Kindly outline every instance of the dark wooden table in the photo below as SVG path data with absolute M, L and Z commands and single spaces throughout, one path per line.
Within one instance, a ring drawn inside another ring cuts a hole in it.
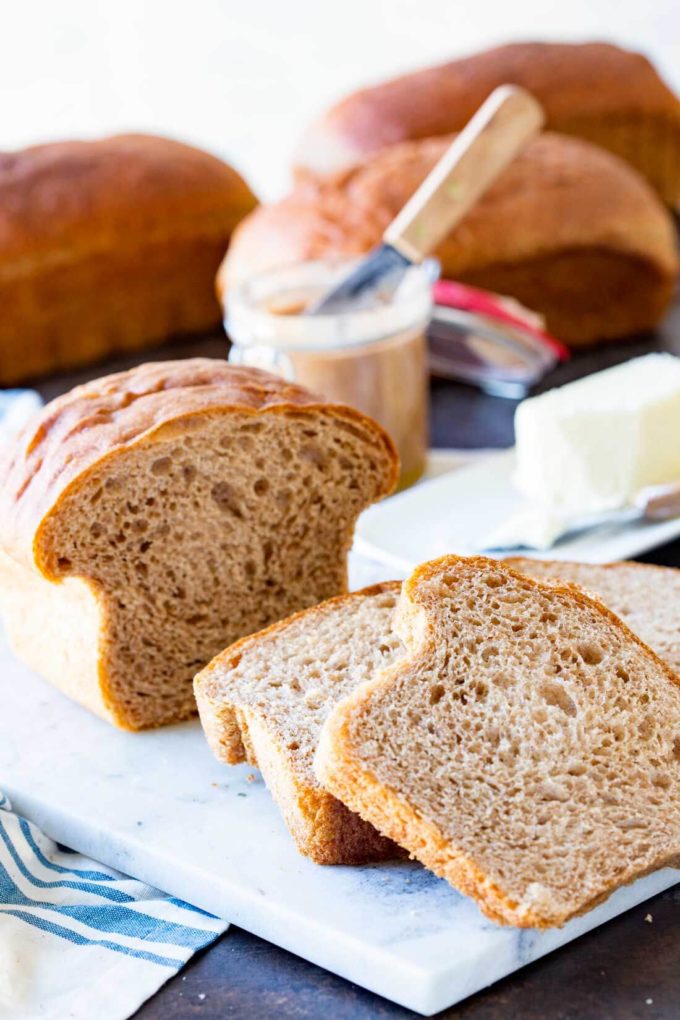
M 439 1017 L 475 1020 L 680 1020 L 680 885 L 630 911 L 443 1013 Z M 255 1020 L 316 1020 L 328 1016 L 336 1020 L 405 1020 L 418 1016 L 232 926 L 218 942 L 197 957 L 136 1014 L 138 1020 L 181 1020 L 185 1018 Z M 486 396 L 469 387 L 438 380 L 432 385 L 432 440 L 435 447 L 504 447 L 512 444 L 515 402 Z M 544 389 L 652 350 L 668 350 L 680 355 L 680 304 L 657 333 L 634 342 L 603 347 L 573 358 L 545 380 Z M 36 386 L 47 399 L 81 381 L 152 358 L 198 355 L 221 357 L 227 352 L 224 337 L 170 345 L 149 355 L 115 359 L 102 366 L 44 380 Z M 648 561 L 680 567 L 680 540 L 642 557 Z

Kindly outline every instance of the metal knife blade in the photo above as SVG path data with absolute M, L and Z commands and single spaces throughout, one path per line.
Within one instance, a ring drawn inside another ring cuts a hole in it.
M 308 314 L 319 315 L 337 314 L 347 311 L 350 307 L 355 310 L 368 307 L 374 303 L 378 294 L 387 299 L 396 290 L 406 270 L 414 264 L 389 243 L 382 243 L 371 251 L 348 276 L 328 294 L 308 309 Z

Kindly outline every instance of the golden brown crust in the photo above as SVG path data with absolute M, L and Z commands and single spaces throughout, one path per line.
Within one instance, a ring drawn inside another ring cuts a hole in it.
M 0 154 L 0 281 L 16 280 L 47 262 L 73 261 L 122 244 L 134 249 L 144 237 L 173 238 L 197 231 L 213 234 L 230 227 L 256 203 L 249 188 L 234 169 L 208 153 L 173 140 L 148 135 L 130 134 L 90 141 L 66 141 L 35 146 L 15 152 Z
M 316 415 L 325 413 L 342 418 L 357 426 L 389 462 L 390 468 L 383 495 L 394 489 L 398 475 L 398 458 L 390 437 L 372 419 L 349 407 L 329 404 L 302 388 L 259 370 L 229 365 L 225 360 L 199 359 L 150 363 L 78 387 L 44 407 L 7 452 L 0 464 L 0 546 L 14 559 L 36 566 L 50 577 L 54 566 L 47 563 L 40 541 L 40 530 L 47 516 L 56 509 L 72 486 L 83 480 L 87 473 L 137 443 L 164 437 L 172 428 L 184 429 L 193 417 L 214 413 L 271 413 Z
M 483 912 L 495 922 L 520 927 L 548 928 L 564 924 L 573 914 L 549 914 L 516 903 L 483 872 L 475 862 L 464 855 L 432 821 L 423 817 L 398 793 L 381 783 L 353 751 L 351 725 L 362 712 L 377 691 L 386 689 L 413 670 L 419 651 L 414 647 L 399 662 L 365 683 L 337 706 L 325 724 L 315 762 L 316 771 L 321 783 L 345 804 L 409 851 L 411 855 L 465 894 L 473 897 Z M 584 607 L 594 610 L 654 659 L 670 681 L 680 687 L 680 678 L 609 609 L 576 586 L 554 582 L 547 584 L 525 575 L 502 562 L 476 557 L 445 556 L 418 567 L 402 585 L 402 598 L 413 606 L 427 607 L 433 596 L 423 592 L 422 583 L 437 575 L 442 567 L 464 562 L 473 570 L 493 568 L 506 571 L 530 588 L 564 594 Z M 644 874 L 630 868 L 614 883 L 582 906 L 578 913 L 584 913 L 608 898 L 614 890 L 657 868 L 675 864 L 677 856 L 655 862 Z
M 671 204 L 680 199 L 680 103 L 644 56 L 606 43 L 512 43 L 354 92 L 318 119 L 305 134 L 297 154 L 298 171 L 329 174 L 364 159 L 384 147 L 408 140 L 446 134 L 460 129 L 495 87 L 508 82 L 521 85 L 534 94 L 544 106 L 550 130 L 585 137 L 624 156 L 645 173 Z
M 296 837 L 296 843 L 300 851 L 316 863 L 323 865 L 359 865 L 394 860 L 408 856 L 407 851 L 390 839 L 381 834 L 376 828 L 346 807 L 343 803 L 324 791 L 316 791 L 308 803 L 313 812 L 313 830 L 307 834 L 304 842 Z
M 401 587 L 400 581 L 377 584 L 353 593 L 335 597 L 274 624 L 259 633 L 242 638 L 223 651 L 195 678 L 194 687 L 202 723 L 211 748 L 219 760 L 232 764 L 247 761 L 255 767 L 260 767 L 301 853 L 320 864 L 360 864 L 402 857 L 405 852 L 330 794 L 306 781 L 295 770 L 290 754 L 268 726 L 265 712 L 226 701 L 219 680 L 219 675 L 236 667 L 241 657 L 249 648 L 277 635 L 299 619 L 311 620 L 358 597 L 370 597 L 384 592 L 397 593 Z
M 627 561 L 613 561 L 595 564 L 598 570 L 603 570 L 614 573 L 623 568 L 634 566 L 636 570 L 646 571 L 650 574 L 655 573 L 661 576 L 669 572 L 680 573 L 680 568 L 670 567 L 629 560 Z M 569 568 L 593 566 L 579 561 L 563 560 L 530 560 L 522 556 L 509 556 L 503 558 L 502 562 L 521 573 L 521 565 L 528 562 L 533 562 L 558 567 L 562 565 Z
M 546 316 L 550 327 L 565 341 L 584 342 L 641 329 L 657 322 L 672 296 L 678 266 L 673 221 L 646 183 L 623 161 L 581 140 L 547 133 L 530 144 L 437 251 L 444 276 L 513 294 Z M 259 208 L 240 225 L 217 278 L 223 298 L 227 287 L 269 268 L 330 256 L 355 256 L 369 250 L 449 144 L 449 137 L 403 143 L 380 152 L 367 163 L 325 181 L 307 181 L 281 202 Z
M 93 141 L 70 141 L 42 145 L 0 155 L 0 300 L 4 311 L 0 329 L 0 381 L 6 382 L 73 364 L 90 361 L 112 351 L 151 345 L 175 333 L 211 328 L 219 322 L 219 308 L 213 294 L 213 276 L 235 226 L 257 201 L 238 173 L 213 155 L 168 139 L 145 135 L 124 135 Z
M 561 567 L 572 568 L 587 568 L 594 565 L 598 570 L 603 570 L 609 573 L 617 573 L 624 569 L 634 567 L 636 571 L 644 572 L 649 575 L 656 574 L 660 578 L 665 574 L 672 573 L 680 576 L 680 568 L 670 567 L 636 561 L 615 561 L 593 564 L 587 564 L 577 561 L 559 560 L 561 561 L 528 559 L 522 556 L 509 556 L 503 558 L 502 562 L 519 573 L 524 573 L 522 568 L 524 564 L 531 563 L 553 567 L 557 570 Z M 568 586 L 572 583 L 566 580 L 562 584 Z M 594 597 L 593 592 L 588 592 L 590 598 Z

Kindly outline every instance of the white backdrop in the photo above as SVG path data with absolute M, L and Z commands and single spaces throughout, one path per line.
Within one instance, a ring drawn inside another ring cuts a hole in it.
M 503 41 L 515 39 L 612 39 L 652 55 L 664 76 L 680 90 L 680 0 L 0 0 L 0 148 L 8 149 L 43 140 L 94 135 L 129 129 L 159 131 L 202 145 L 232 160 L 247 176 L 261 197 L 272 197 L 286 188 L 291 151 L 305 124 L 320 109 L 357 85 Z

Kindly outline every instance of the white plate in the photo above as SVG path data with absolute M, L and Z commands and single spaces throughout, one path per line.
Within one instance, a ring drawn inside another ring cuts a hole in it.
M 481 542 L 521 508 L 522 501 L 511 482 L 514 454 L 513 450 L 486 457 L 480 462 L 423 482 L 372 507 L 360 517 L 356 539 L 356 550 L 377 559 L 401 573 L 407 572 L 421 562 L 449 553 L 468 555 L 479 553 Z M 581 534 L 546 551 L 520 553 L 534 557 L 597 563 L 631 558 L 680 536 L 680 518 L 671 521 L 602 528 Z M 498 557 L 508 554 L 494 553 Z

